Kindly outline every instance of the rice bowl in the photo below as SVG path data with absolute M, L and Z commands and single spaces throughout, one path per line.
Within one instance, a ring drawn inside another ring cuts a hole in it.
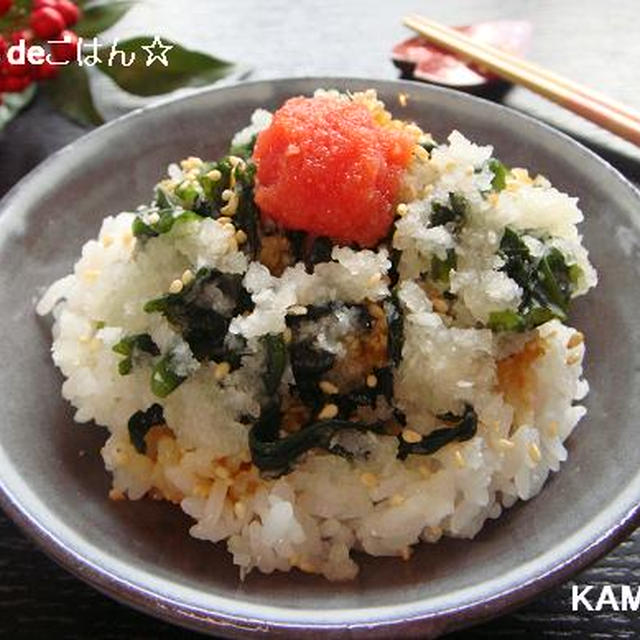
M 87 243 L 73 273 L 52 286 L 38 306 L 39 313 L 55 312 L 53 358 L 67 379 L 62 393 L 77 408 L 76 421 L 95 421 L 111 430 L 102 455 L 113 478 L 112 499 L 137 499 L 146 495 L 175 502 L 196 521 L 191 535 L 214 542 L 225 540 L 242 575 L 256 568 L 264 572 L 296 568 L 335 580 L 353 579 L 358 569 L 350 550 L 408 558 L 417 541 L 436 542 L 441 536 L 470 537 L 517 500 L 532 498 L 566 457 L 564 442 L 585 411 L 577 403 L 588 391 L 582 376 L 583 336 L 567 325 L 564 308 L 541 305 L 539 292 L 525 290 L 508 267 L 525 254 L 530 275 L 551 255 L 564 300 L 586 292 L 597 281 L 575 226 L 583 219 L 574 199 L 556 191 L 544 177 L 530 177 L 525 170 L 500 168 L 488 147 L 478 147 L 455 131 L 439 146 L 415 124 L 394 121 L 371 92 L 346 96 L 323 92 L 321 98 L 364 104 L 380 127 L 396 127 L 414 138 L 415 147 L 393 201 L 394 213 L 389 235 L 367 248 L 332 241 L 317 262 L 292 250 L 290 237 L 277 225 L 261 229 L 261 245 L 277 244 L 276 258 L 289 253 L 286 265 L 254 248 L 229 207 L 233 194 L 208 214 L 185 215 L 204 193 L 189 194 L 220 166 L 194 157 L 172 167 L 149 205 L 105 220 L 97 240 Z M 323 421 L 352 421 L 286 461 L 259 458 L 250 433 L 274 396 L 284 417 L 278 443 Z M 199 286 L 208 306 L 227 321 L 222 338 L 238 339 L 243 346 L 218 345 L 221 353 L 198 355 L 180 323 L 167 312 L 167 302 L 176 303 Z M 312 399 L 301 399 L 300 368 L 291 359 L 295 346 L 311 344 L 313 357 L 325 356 L 329 365 L 312 379 Z M 257 131 L 270 127 L 270 114 L 258 112 L 251 127 L 234 138 L 235 150 L 249 145 Z M 252 156 L 231 155 L 236 178 L 242 187 Z M 287 355 L 279 377 L 272 383 L 268 364 L 283 350 Z M 402 345 L 391 345 L 391 327 L 400 316 Z M 367 359 L 354 375 L 336 365 Z M 384 349 L 372 363 L 367 360 L 382 332 Z M 171 229 L 159 230 L 163 209 L 171 209 Z M 392 391 L 383 386 L 391 371 Z

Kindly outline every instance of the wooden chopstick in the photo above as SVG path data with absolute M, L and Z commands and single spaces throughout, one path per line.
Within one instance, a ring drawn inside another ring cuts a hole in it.
M 508 53 L 478 42 L 459 32 L 419 16 L 407 16 L 404 20 L 405 25 L 416 31 L 439 46 L 456 53 L 465 59 L 475 63 L 510 81 L 530 89 L 636 144 L 640 146 L 640 113 L 595 91 Z

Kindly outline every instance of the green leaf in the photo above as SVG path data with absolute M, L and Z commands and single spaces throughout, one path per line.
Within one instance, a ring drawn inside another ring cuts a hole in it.
M 0 130 L 22 110 L 29 104 L 35 95 L 36 91 L 36 85 L 32 84 L 26 89 L 19 93 L 7 93 L 1 94 L 2 98 L 2 104 L 0 104 Z
M 155 366 L 152 372 L 151 381 L 151 390 L 157 396 L 163 398 L 167 396 L 185 380 L 186 378 L 177 374 L 172 368 L 171 355 L 167 355 L 160 360 Z
M 511 310 L 504 310 L 490 312 L 487 326 L 493 331 L 524 331 L 526 327 L 526 322 L 522 315 L 515 311 Z
M 62 69 L 59 75 L 54 81 L 47 83 L 46 88 L 48 97 L 56 108 L 70 119 L 84 126 L 96 126 L 102 124 L 104 120 L 94 103 L 86 70 L 74 64 L 70 64 Z
M 169 66 L 165 66 L 157 59 L 148 67 L 149 54 L 141 47 L 151 45 L 154 39 L 146 35 L 117 43 L 119 50 L 125 52 L 126 56 L 135 52 L 135 59 L 129 67 L 122 66 L 120 55 L 109 66 L 110 46 L 102 47 L 99 51 L 102 61 L 97 67 L 124 90 L 135 95 L 146 97 L 168 93 L 177 89 L 187 87 L 199 87 L 211 84 L 223 78 L 233 70 L 234 65 L 203 53 L 188 50 L 168 40 L 162 40 L 163 45 L 173 47 L 165 54 Z M 160 49 L 155 49 L 157 55 L 161 53 Z
M 489 168 L 493 174 L 493 178 L 491 184 L 494 191 L 499 192 L 503 190 L 506 186 L 506 178 L 509 171 L 505 165 L 496 158 L 490 158 L 488 162 Z
M 83 11 L 83 16 L 74 29 L 78 35 L 84 38 L 92 38 L 116 24 L 129 10 L 135 3 L 129 0 L 117 0 L 112 2 L 90 3 Z

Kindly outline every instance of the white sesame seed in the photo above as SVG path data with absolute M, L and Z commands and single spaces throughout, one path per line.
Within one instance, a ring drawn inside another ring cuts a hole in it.
M 182 273 L 181 280 L 183 284 L 183 285 L 187 285 L 191 283 L 195 278 L 194 274 L 193 273 L 189 268 Z
M 396 210 L 397 215 L 401 217 L 407 214 L 408 210 L 408 206 L 404 203 L 401 203 L 397 205 Z
M 183 282 L 179 279 L 174 279 L 169 286 L 169 293 L 173 294 L 177 294 L 181 292 L 184 286 Z
M 414 430 L 409 428 L 404 428 L 401 434 L 402 438 L 405 442 L 409 444 L 413 444 L 418 443 L 422 441 L 422 435 Z
M 566 359 L 566 363 L 569 367 L 576 364 L 580 361 L 581 357 L 579 354 L 572 354 Z
M 366 386 L 370 388 L 374 388 L 378 385 L 378 381 L 377 377 L 373 374 L 369 374 L 366 379 Z
M 223 199 L 226 203 L 227 202 L 231 199 L 235 192 L 229 189 L 224 189 L 221 195 L 222 201 Z
M 217 219 L 218 224 L 222 225 L 229 224 L 232 222 L 231 218 L 229 217 L 222 216 Z
M 217 169 L 213 169 L 206 174 L 209 179 L 214 182 L 216 182 L 220 180 L 222 176 L 221 172 Z
M 319 383 L 320 389 L 326 394 L 330 395 L 334 395 L 339 392 L 339 388 L 335 385 L 329 381 L 324 380 Z
M 241 229 L 236 232 L 235 237 L 238 244 L 239 245 L 240 245 L 244 244 L 247 240 L 247 234 Z
M 335 418 L 338 414 L 338 408 L 336 404 L 329 403 L 324 406 L 318 415 L 318 419 L 323 420 L 331 419 Z
M 156 224 L 160 219 L 159 215 L 157 212 L 153 212 L 148 216 L 148 220 L 150 224 Z

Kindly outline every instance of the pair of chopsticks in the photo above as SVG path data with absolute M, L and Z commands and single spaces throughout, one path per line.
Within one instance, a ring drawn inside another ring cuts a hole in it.
M 521 85 L 551 100 L 610 131 L 640 146 L 640 112 L 600 93 L 521 58 L 486 44 L 481 43 L 451 28 L 418 15 L 411 15 L 404 18 L 404 24 L 440 47 L 453 52 L 466 61 L 470 61 L 513 83 Z

